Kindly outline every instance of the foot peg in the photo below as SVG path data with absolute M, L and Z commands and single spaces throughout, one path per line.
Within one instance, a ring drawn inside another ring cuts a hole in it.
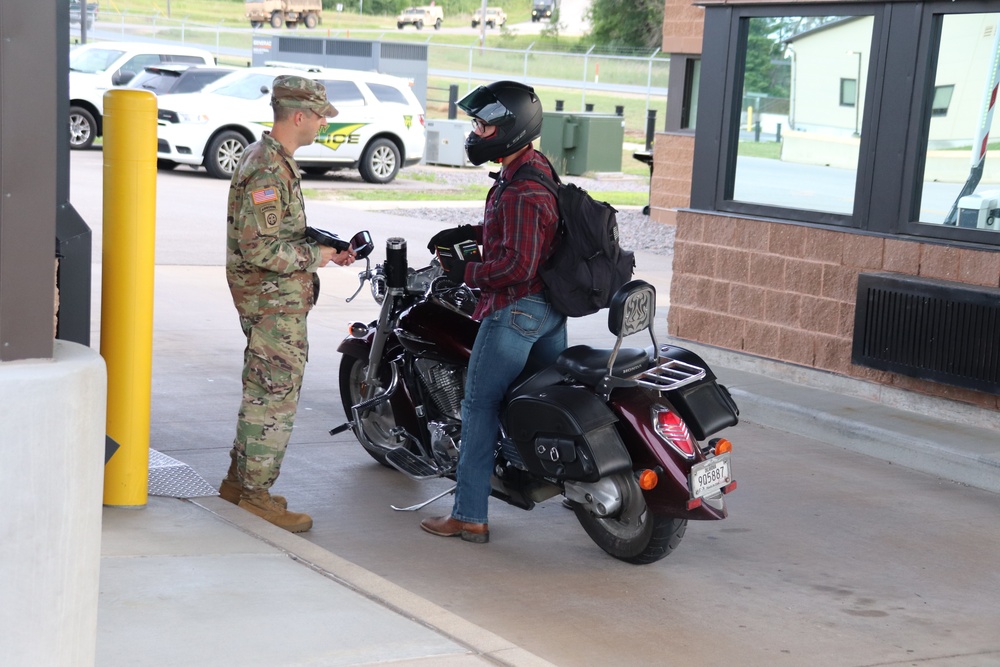
M 439 468 L 426 460 L 419 457 L 405 447 L 399 446 L 387 452 L 385 458 L 389 464 L 412 479 L 419 480 L 441 477 L 452 470 Z

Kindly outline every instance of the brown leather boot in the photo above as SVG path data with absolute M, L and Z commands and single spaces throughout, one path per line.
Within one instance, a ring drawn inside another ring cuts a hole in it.
M 296 533 L 307 531 L 312 527 L 312 520 L 310 516 L 304 513 L 291 512 L 276 503 L 266 490 L 249 492 L 244 490 L 238 506 L 289 532 Z
M 219 489 L 219 496 L 230 503 L 238 505 L 242 494 L 242 487 L 235 477 L 231 478 L 228 476 L 222 480 Z M 270 495 L 272 500 L 283 508 L 287 508 L 287 501 L 285 497 L 277 494 Z
M 447 537 L 461 537 L 462 540 L 475 543 L 489 543 L 489 531 L 487 523 L 478 524 L 465 522 L 455 519 L 450 516 L 428 518 L 423 520 L 420 525 L 423 530 L 435 535 Z

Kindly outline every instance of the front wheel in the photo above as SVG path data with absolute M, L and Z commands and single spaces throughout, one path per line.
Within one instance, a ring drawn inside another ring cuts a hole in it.
M 365 437 L 359 439 L 364 449 L 378 462 L 386 467 L 390 467 L 386 459 L 388 451 L 398 446 L 397 439 L 389 434 L 396 424 L 391 404 L 387 400 L 366 413 L 361 425 Z M 367 360 L 343 354 L 340 367 L 339 376 L 340 391 L 343 407 L 348 420 L 353 420 L 352 407 L 365 399 L 364 382 L 367 366 Z
M 208 172 L 212 177 L 223 179 L 231 178 L 248 142 L 242 135 L 234 131 L 226 131 L 218 135 L 210 144 L 205 156 L 205 165 Z
M 668 556 L 680 543 L 686 530 L 687 520 L 654 515 L 648 508 L 632 473 L 623 473 L 612 477 L 622 492 L 622 502 L 620 510 L 615 516 L 601 518 L 594 515 L 582 505 L 572 504 L 578 520 L 592 540 L 612 557 L 634 564 L 649 564 Z
M 393 142 L 384 138 L 379 138 L 370 143 L 365 150 L 359 165 L 359 173 L 367 183 L 382 184 L 389 183 L 394 179 L 400 168 L 400 155 L 399 150 Z
M 284 16 L 279 12 L 273 12 L 270 19 L 270 24 L 272 28 L 276 29 L 281 28 L 284 22 Z
M 89 148 L 93 143 L 97 133 L 97 125 L 94 116 L 86 109 L 82 107 L 72 106 L 69 111 L 70 148 L 80 150 Z

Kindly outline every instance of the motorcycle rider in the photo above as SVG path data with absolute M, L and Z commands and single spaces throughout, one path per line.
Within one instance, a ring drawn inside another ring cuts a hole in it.
M 470 161 L 477 166 L 492 160 L 501 164 L 499 176 L 487 196 L 483 224 L 442 230 L 431 239 L 428 250 L 472 240 L 482 245 L 482 262 L 453 259 L 443 268 L 450 279 L 482 291 L 473 318 L 482 322 L 469 361 L 462 411 L 462 429 L 454 505 L 450 515 L 422 520 L 421 528 L 429 533 L 483 544 L 489 541 L 487 511 L 495 443 L 498 439 L 500 403 L 511 384 L 526 367 L 540 368 L 553 362 L 566 345 L 566 319 L 548 303 L 538 269 L 550 255 L 558 228 L 558 206 L 555 198 L 542 184 L 524 179 L 511 182 L 498 202 L 495 193 L 522 165 L 530 164 L 552 177 L 547 159 L 531 145 L 541 132 L 542 106 L 533 88 L 514 81 L 499 81 L 478 88 L 457 103 L 472 119 L 473 130 L 464 144 Z

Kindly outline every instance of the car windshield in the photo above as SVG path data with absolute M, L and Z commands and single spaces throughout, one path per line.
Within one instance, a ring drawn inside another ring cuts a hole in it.
M 125 52 L 121 50 L 98 48 L 91 49 L 75 49 L 70 52 L 70 70 L 75 71 L 89 73 L 99 73 L 105 71 Z
M 259 98 L 269 93 L 276 74 L 270 73 L 251 73 L 237 72 L 221 78 L 216 82 L 206 87 L 203 92 L 211 92 L 216 94 L 250 100 Z
M 411 8 L 406 10 L 405 10 L 404 14 L 409 15 L 423 15 L 424 11 L 420 9 Z

